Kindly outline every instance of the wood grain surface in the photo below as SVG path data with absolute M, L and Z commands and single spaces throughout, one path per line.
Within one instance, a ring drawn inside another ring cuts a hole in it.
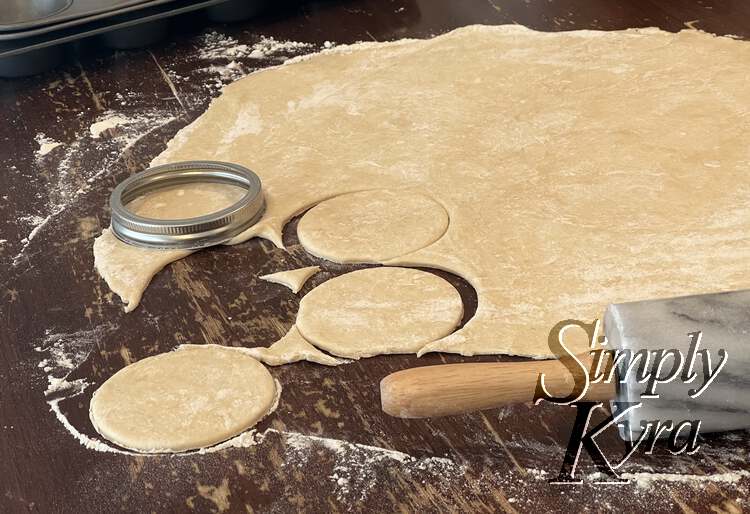
M 145 166 L 177 131 L 203 112 L 224 83 L 257 69 L 279 63 L 279 59 L 207 55 L 211 38 L 226 36 L 251 46 L 264 36 L 312 43 L 303 52 L 317 51 L 327 41 L 338 43 L 432 36 L 469 23 L 517 23 L 541 30 L 603 29 L 654 26 L 673 31 L 693 27 L 720 34 L 750 37 L 750 9 L 743 1 L 646 1 L 366 0 L 296 4 L 242 24 L 209 26 L 197 16 L 184 17 L 168 41 L 146 50 L 114 53 L 91 44 L 63 68 L 33 78 L 0 81 L 0 335 L 0 512 L 342 512 L 346 511 L 405 512 L 602 512 L 740 512 L 748 507 L 748 432 L 705 436 L 697 455 L 675 457 L 658 448 L 653 455 L 637 454 L 626 467 L 629 472 L 692 474 L 695 478 L 644 484 L 556 486 L 547 483 L 560 467 L 574 417 L 571 407 L 519 405 L 475 414 L 426 420 L 399 420 L 380 412 L 378 381 L 391 372 L 413 366 L 506 358 L 465 359 L 446 355 L 376 357 L 331 369 L 306 362 L 270 369 L 284 387 L 279 409 L 257 426 L 264 439 L 256 445 L 201 455 L 177 456 L 133 456 L 101 452 L 83 447 L 49 408 L 48 375 L 63 376 L 68 370 L 45 369 L 55 348 L 74 348 L 86 358 L 67 377 L 92 383 L 82 394 L 61 400 L 58 405 L 76 431 L 96 437 L 87 413 L 91 391 L 123 366 L 185 342 L 245 346 L 268 345 L 283 335 L 293 322 L 300 298 L 284 287 L 259 280 L 258 275 L 317 263 L 323 268 L 300 293 L 355 267 L 334 265 L 306 254 L 296 241 L 295 222 L 286 228 L 287 252 L 261 240 L 198 252 L 158 273 L 137 310 L 129 315 L 93 269 L 92 241 L 109 222 L 106 199 L 116 183 Z M 130 120 L 93 138 L 90 126 L 110 113 Z M 449 277 L 460 290 L 470 313 L 477 303 L 472 289 L 459 278 Z M 615 455 L 625 447 L 614 433 L 600 439 L 606 452 Z M 40 136 L 64 143 L 44 156 L 39 153 Z M 594 472 L 591 462 L 582 458 L 583 476 Z

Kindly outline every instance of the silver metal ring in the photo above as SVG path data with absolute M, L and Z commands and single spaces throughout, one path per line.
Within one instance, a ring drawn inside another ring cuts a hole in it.
M 197 249 L 225 242 L 242 232 L 257 222 L 263 214 L 265 205 L 259 177 L 249 169 L 235 164 L 213 161 L 187 161 L 158 166 L 133 175 L 118 185 L 112 193 L 110 199 L 112 232 L 120 239 L 128 244 L 155 249 Z M 167 220 L 143 217 L 135 214 L 126 208 L 127 203 L 148 192 L 172 186 L 198 182 L 223 183 L 241 187 L 247 191 L 240 200 L 228 207 L 207 215 L 185 219 Z

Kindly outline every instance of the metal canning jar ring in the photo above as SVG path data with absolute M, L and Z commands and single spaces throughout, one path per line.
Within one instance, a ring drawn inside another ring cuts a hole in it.
M 116 237 L 131 245 L 157 249 L 197 249 L 226 242 L 256 223 L 262 215 L 265 206 L 259 177 L 249 169 L 235 164 L 213 161 L 187 161 L 158 166 L 133 175 L 118 185 L 110 195 L 111 219 L 111 228 Z M 241 187 L 247 191 L 240 200 L 230 206 L 210 214 L 191 218 L 168 220 L 142 217 L 127 209 L 126 204 L 146 193 L 172 186 L 203 182 L 222 183 Z

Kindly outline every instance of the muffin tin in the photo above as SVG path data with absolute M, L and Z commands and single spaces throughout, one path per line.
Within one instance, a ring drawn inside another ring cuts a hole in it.
M 267 3 L 263 0 L 4 0 L 0 6 L 0 77 L 16 77 L 42 72 L 54 67 L 63 61 L 67 50 L 73 43 L 94 36 L 100 36 L 104 44 L 116 49 L 126 49 L 147 46 L 165 38 L 169 29 L 169 18 L 184 13 L 204 9 L 209 20 L 224 22 L 238 21 L 250 18 L 259 12 Z
M 52 25 L 71 20 L 85 18 L 131 7 L 151 3 L 147 0 L 3 0 L 7 4 L 0 8 L 0 32 L 17 32 L 21 34 L 28 30 L 45 25 Z

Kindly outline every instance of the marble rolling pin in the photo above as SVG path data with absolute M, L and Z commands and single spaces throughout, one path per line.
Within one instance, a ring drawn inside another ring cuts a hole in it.
M 609 306 L 604 317 L 605 348 L 618 353 L 608 354 L 607 358 L 621 354 L 615 365 L 614 379 L 608 383 L 591 383 L 582 401 L 641 402 L 640 407 L 629 410 L 620 423 L 620 432 L 623 438 L 631 440 L 639 436 L 643 422 L 650 420 L 701 420 L 700 432 L 724 431 L 750 427 L 750 294 L 750 290 L 615 304 Z M 402 370 L 387 376 L 381 382 L 381 401 L 383 410 L 390 415 L 406 418 L 420 418 L 457 414 L 532 401 L 540 373 L 545 373 L 545 384 L 550 395 L 564 397 L 572 392 L 575 381 L 572 374 L 559 360 L 437 365 Z M 649 355 L 648 364 L 640 367 L 641 378 L 636 371 L 641 363 L 632 357 L 639 353 Z M 594 362 L 589 354 L 579 358 L 582 364 L 590 365 Z M 595 376 L 592 368 L 588 376 Z

